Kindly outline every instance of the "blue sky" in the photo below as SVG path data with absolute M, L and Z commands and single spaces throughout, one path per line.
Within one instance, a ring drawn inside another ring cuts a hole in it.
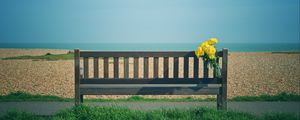
M 299 43 L 300 24 L 299 23 L 299 0 L 213 0 L 134 0 L 44 0 L 0 0 L 0 42 L 5 43 L 11 42 L 14 43 L 47 43 L 52 42 L 67 43 L 71 42 L 76 43 L 198 43 L 211 37 L 217 37 L 222 43 L 261 43 L 280 43 L 284 42 L 293 43 Z

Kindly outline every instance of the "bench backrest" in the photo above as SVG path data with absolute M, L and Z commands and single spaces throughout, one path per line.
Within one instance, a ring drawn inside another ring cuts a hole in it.
M 194 51 L 81 51 L 78 49 L 74 49 L 75 67 L 75 97 L 87 94 L 105 94 L 109 95 L 116 94 L 120 95 L 125 94 L 174 94 L 214 94 L 227 96 L 227 68 L 228 50 L 226 49 L 216 53 L 216 56 L 222 58 L 222 66 L 221 77 L 217 79 L 215 68 L 213 71 L 213 77 L 209 77 L 209 68 L 206 62 L 200 63 L 198 58 L 195 55 Z M 134 73 L 133 78 L 129 78 L 129 58 L 133 58 L 133 68 Z M 119 62 L 120 58 L 123 58 L 124 77 L 119 77 Z M 214 89 L 201 87 L 199 89 L 192 89 L 193 84 L 201 85 L 206 87 L 210 85 L 222 85 Z M 179 77 L 179 58 L 183 57 L 183 77 Z M 139 77 L 139 58 L 143 58 L 143 77 Z M 153 58 L 153 77 L 149 77 L 149 58 Z M 89 77 L 89 59 L 93 58 L 93 77 Z M 109 59 L 113 58 L 113 77 L 109 77 Z M 159 58 L 163 58 L 163 76 L 159 77 Z M 169 58 L 173 58 L 173 76 L 169 77 Z M 99 59 L 103 59 L 103 77 L 99 78 Z M 189 65 L 193 64 L 193 77 L 189 76 Z M 203 77 L 199 78 L 199 63 L 203 68 Z M 80 74 L 80 61 L 83 57 L 83 75 Z M 126 88 L 126 84 L 136 84 L 135 88 Z M 151 85 L 159 85 L 162 87 L 151 87 Z M 194 62 L 192 63 L 189 62 L 190 57 Z M 96 85 L 106 85 L 100 87 Z M 109 87 L 110 85 L 114 85 L 114 87 Z M 219 64 L 219 59 L 216 60 Z M 115 85 L 121 85 L 118 87 Z

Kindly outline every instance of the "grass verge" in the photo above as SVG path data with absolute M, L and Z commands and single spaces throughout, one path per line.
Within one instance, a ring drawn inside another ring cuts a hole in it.
M 2 58 L 2 60 L 35 60 L 33 61 L 42 60 L 54 61 L 57 60 L 73 60 L 74 58 L 74 53 L 70 52 L 66 54 L 54 54 L 48 53 L 44 55 L 36 56 L 24 55 L 26 56 L 18 56 L 12 57 Z M 113 63 L 113 58 L 111 57 L 110 56 L 109 61 L 110 64 Z M 123 63 L 123 57 L 120 57 L 119 60 L 120 63 Z M 129 64 L 134 64 L 131 62 L 129 62 Z M 101 56 L 100 58 L 102 59 Z
M 81 106 L 74 107 L 70 109 L 66 109 L 59 112 L 52 116 L 47 117 L 47 118 L 39 116 L 29 113 L 17 111 L 8 112 L 4 114 L 4 115 L 0 117 L 1 120 L 20 120 L 24 119 L 37 120 L 44 120 L 42 119 L 52 120 L 97 120 L 101 119 L 106 120 L 172 120 L 176 119 L 185 120 L 244 120 L 296 120 L 300 117 L 293 114 L 283 113 L 269 113 L 262 116 L 257 116 L 247 113 L 232 111 L 227 111 L 217 110 L 209 108 L 194 108 L 186 110 L 180 109 L 164 109 L 148 111 L 144 111 L 130 110 L 128 108 L 112 107 L 93 107 L 81 105 Z
M 252 96 L 238 96 L 231 99 L 229 100 L 232 101 L 300 101 L 300 95 L 291 94 L 285 93 L 287 92 L 283 92 L 275 95 L 268 95 Z
M 59 101 L 70 102 L 74 100 L 75 99 L 69 98 L 64 98 L 56 96 L 44 95 L 34 95 L 18 91 L 20 92 L 14 92 L 7 95 L 1 96 L 0 97 L 0 102 L 23 101 Z M 129 98 L 123 99 L 84 99 L 85 102 L 103 102 L 108 101 L 112 102 L 125 101 L 158 101 L 177 102 L 187 102 L 206 101 L 214 101 L 217 99 L 216 98 L 196 99 L 191 97 L 181 98 L 172 99 L 170 98 L 159 98 L 161 99 L 155 98 L 145 98 L 142 96 L 130 96 Z M 276 95 L 270 95 L 250 96 L 239 96 L 229 99 L 229 101 L 300 101 L 300 95 L 290 94 L 284 92 Z
M 0 102 L 5 102 L 18 101 L 16 102 L 23 101 L 71 101 L 74 99 L 66 98 L 62 98 L 57 96 L 43 95 L 34 95 L 27 93 L 19 91 L 15 92 L 13 92 L 7 95 L 1 96 L 0 97 Z
M 44 55 L 36 56 L 28 56 L 30 55 L 20 56 L 13 57 L 1 58 L 4 60 L 20 60 L 24 59 L 39 60 L 52 60 L 50 61 L 55 60 L 70 60 L 74 59 L 74 53 L 68 52 L 70 53 L 64 54 L 54 54 L 48 53 Z

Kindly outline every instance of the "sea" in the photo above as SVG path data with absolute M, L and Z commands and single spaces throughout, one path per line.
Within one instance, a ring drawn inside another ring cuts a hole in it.
M 11 48 L 34 49 L 64 49 L 71 50 L 75 49 L 88 50 L 111 51 L 192 51 L 196 49 L 199 45 L 200 44 L 190 43 L 0 43 L 0 48 Z M 218 43 L 214 46 L 216 46 L 217 50 L 221 50 L 223 48 L 227 48 L 229 51 L 234 52 L 279 52 L 283 51 L 286 52 L 295 51 L 299 52 L 300 50 L 300 44 L 298 43 Z

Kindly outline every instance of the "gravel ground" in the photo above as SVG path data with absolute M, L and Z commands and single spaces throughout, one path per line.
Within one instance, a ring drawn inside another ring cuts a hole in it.
M 228 97 L 230 98 L 236 96 L 244 96 L 249 95 L 249 96 L 265 94 L 276 94 L 281 92 L 285 92 L 297 94 L 300 94 L 300 54 L 283 54 L 261 53 L 243 53 L 235 52 L 229 54 L 228 79 Z M 16 91 L 24 91 L 32 94 L 53 95 L 70 98 L 74 98 L 74 71 L 73 60 L 45 61 L 19 60 L 0 60 L 0 95 L 4 95 Z M 0 58 L 23 55 L 42 55 L 47 53 L 58 54 L 67 53 L 69 50 L 58 50 L 36 49 L 0 49 Z M 143 60 L 140 59 L 139 77 L 142 77 L 143 69 Z M 186 96 L 151 96 L 144 96 L 147 97 L 154 97 L 158 98 L 165 97 L 171 98 L 186 97 Z M 98 96 L 96 97 L 109 98 L 126 98 L 127 96 L 108 96 Z M 119 73 L 121 78 L 123 75 L 122 65 L 123 66 L 122 60 L 119 61 L 120 69 Z M 93 67 L 92 60 L 90 60 L 90 76 L 93 77 Z M 103 68 L 102 60 L 100 60 L 100 73 L 99 77 L 103 76 L 101 72 Z M 130 77 L 133 77 L 133 64 L 130 65 Z M 172 67 L 173 65 L 171 57 L 170 62 L 170 76 L 172 76 Z M 110 63 L 110 76 L 113 76 L 113 65 Z M 150 77 L 152 76 L 151 67 L 153 59 L 150 58 Z M 183 68 L 182 59 L 180 59 L 179 69 Z M 159 76 L 162 76 L 163 70 L 159 69 Z M 159 66 L 163 66 L 162 59 L 161 57 Z M 201 67 L 199 72 L 201 77 L 202 72 Z M 192 76 L 192 69 L 190 69 L 190 76 Z M 179 77 L 184 75 L 181 71 Z M 204 97 L 202 96 L 190 96 L 193 97 Z M 90 98 L 95 96 L 86 96 Z M 211 98 L 216 96 L 207 96 Z M 130 58 L 130 62 L 134 61 Z M 194 61 L 190 58 L 190 62 Z M 194 67 L 190 64 L 190 68 Z

